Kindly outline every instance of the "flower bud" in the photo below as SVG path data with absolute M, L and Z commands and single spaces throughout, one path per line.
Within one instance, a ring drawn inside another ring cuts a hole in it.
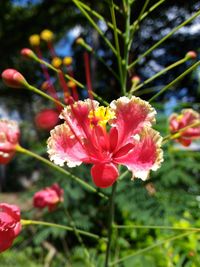
M 21 230 L 20 215 L 20 211 L 19 207 L 5 203 L 0 203 L 0 253 L 6 250 L 11 247 L 14 240 L 19 234 Z
M 63 64 L 67 66 L 71 65 L 73 60 L 72 57 L 65 57 L 63 60 Z
M 35 123 L 38 128 L 42 130 L 46 130 L 48 131 L 50 130 L 58 124 L 59 120 L 59 115 L 57 111 L 53 109 L 44 109 L 37 114 L 35 118 Z
M 53 32 L 47 29 L 46 29 L 42 31 L 40 35 L 41 39 L 47 42 L 51 42 L 54 38 L 54 36 Z
M 42 83 L 41 88 L 42 90 L 47 91 L 48 91 L 48 90 L 51 85 L 49 81 L 46 81 Z
M 20 54 L 26 58 L 31 59 L 29 58 L 33 58 L 33 59 L 38 57 L 36 55 L 31 49 L 27 48 L 23 48 L 20 52 Z
M 186 57 L 189 59 L 196 59 L 197 57 L 197 53 L 194 51 L 189 51 L 188 53 L 187 51 Z
M 7 69 L 3 71 L 1 75 L 4 83 L 8 86 L 14 88 L 21 88 L 26 87 L 27 83 L 27 82 L 21 73 L 20 74 L 17 70 L 13 69 Z
M 134 75 L 131 79 L 132 83 L 136 85 L 141 81 L 140 77 L 136 75 Z
M 79 45 L 80 45 L 84 43 L 84 39 L 80 37 L 76 39 L 76 44 Z
M 52 60 L 51 65 L 52 63 L 53 67 L 57 68 L 61 68 L 60 67 L 62 64 L 62 60 L 58 57 L 54 57 Z
M 29 42 L 31 46 L 39 46 L 40 44 L 40 36 L 38 34 L 34 34 L 29 37 Z

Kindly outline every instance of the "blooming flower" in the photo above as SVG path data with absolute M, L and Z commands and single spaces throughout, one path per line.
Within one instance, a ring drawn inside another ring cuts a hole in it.
M 50 130 L 58 124 L 59 120 L 59 114 L 56 110 L 52 109 L 44 109 L 37 114 L 35 118 L 35 123 L 36 125 L 39 129 Z
M 157 131 L 154 130 L 150 127 L 155 120 L 155 110 L 151 107 L 149 103 L 133 96 L 130 100 L 128 97 L 122 97 L 115 101 L 111 102 L 109 107 L 99 106 L 99 102 L 89 99 L 82 101 L 77 101 L 72 105 L 65 108 L 61 113 L 60 118 L 66 121 L 62 124 L 57 126 L 50 132 L 50 136 L 47 142 L 48 146 L 48 151 L 51 161 L 58 165 L 63 166 L 65 162 L 70 167 L 74 167 L 82 163 L 88 163 L 92 164 L 91 173 L 94 183 L 99 187 L 105 188 L 111 186 L 116 180 L 119 175 L 117 167 L 120 164 L 125 165 L 132 172 L 133 176 L 144 180 L 148 177 L 150 170 L 156 170 L 160 165 L 163 159 L 162 155 L 161 144 L 162 139 Z
M 34 207 L 39 208 L 43 208 L 48 207 L 49 211 L 51 211 L 55 209 L 58 203 L 63 201 L 63 196 L 64 192 L 63 189 L 60 188 L 58 184 L 54 183 L 51 187 L 47 187 L 42 190 L 37 192 L 34 194 L 33 203 Z
M 13 205 L 10 205 L 6 203 L 0 203 L 0 252 L 2 252 L 11 247 L 14 240 L 19 234 L 21 230 L 20 215 L 20 210 L 17 206 Z
M 16 150 L 16 146 L 18 143 L 20 133 L 19 131 L 18 124 L 14 121 L 2 119 L 0 121 L 0 164 L 6 164 L 11 160 L 14 155 Z
M 196 139 L 200 138 L 200 114 L 197 112 L 191 109 L 182 109 L 181 114 L 177 114 L 175 113 L 170 116 L 169 121 L 170 132 L 173 134 L 179 132 L 176 140 L 182 144 L 184 146 L 189 146 L 194 139 Z M 187 129 L 183 130 L 182 129 L 186 127 L 186 128 Z M 188 126 L 192 125 L 191 126 L 191 127 Z

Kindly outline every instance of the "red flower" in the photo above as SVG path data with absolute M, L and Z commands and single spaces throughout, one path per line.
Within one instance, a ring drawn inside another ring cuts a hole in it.
M 157 131 L 153 130 L 151 126 L 155 119 L 156 112 L 147 102 L 135 97 L 130 98 L 122 97 L 117 100 L 112 102 L 109 107 L 99 106 L 99 102 L 88 99 L 84 101 L 79 101 L 72 105 L 65 108 L 61 114 L 60 118 L 65 120 L 65 123 L 55 127 L 50 133 L 51 135 L 48 141 L 48 152 L 52 161 L 56 164 L 62 166 L 66 162 L 69 168 L 79 165 L 83 162 L 93 164 L 91 171 L 94 183 L 98 186 L 104 188 L 112 185 L 116 180 L 119 175 L 117 167 L 119 163 L 126 166 L 133 172 L 133 177 L 137 177 L 146 180 L 150 170 L 156 170 L 162 161 L 162 151 L 160 148 L 162 139 Z
M 54 183 L 51 187 L 47 187 L 42 190 L 37 192 L 34 194 L 33 203 L 34 207 L 39 208 L 43 208 L 48 207 L 49 211 L 51 211 L 55 209 L 58 203 L 63 201 L 63 198 L 64 190 L 60 188 L 58 184 Z
M 200 114 L 195 111 L 191 109 L 182 109 L 181 114 L 177 114 L 175 113 L 170 116 L 169 121 L 170 132 L 173 134 L 179 132 L 179 137 L 175 140 L 179 142 L 184 146 L 189 146 L 192 142 L 195 139 L 199 139 L 200 137 Z M 184 128 L 187 127 L 186 129 L 182 131 L 180 130 Z M 187 126 L 193 125 L 195 126 L 187 128 L 189 127 Z M 196 127 L 194 124 L 197 124 Z
M 0 121 L 0 164 L 7 164 L 11 160 L 14 155 L 16 150 L 16 146 L 18 143 L 20 133 L 19 131 L 18 124 L 14 121 L 2 119 Z
M 17 206 L 4 203 L 0 203 L 0 252 L 2 252 L 11 247 L 14 240 L 19 234 L 21 230 L 20 215 L 20 210 Z
M 40 129 L 47 130 L 49 131 L 50 130 L 58 124 L 59 120 L 59 114 L 56 110 L 52 109 L 44 109 L 37 114 L 35 118 L 35 122 L 36 126 Z

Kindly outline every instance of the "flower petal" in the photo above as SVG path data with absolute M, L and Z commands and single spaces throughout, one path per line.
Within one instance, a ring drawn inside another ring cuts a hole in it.
M 57 165 L 63 166 L 65 162 L 66 162 L 69 167 L 74 167 L 81 164 L 83 162 L 88 161 L 88 157 L 87 152 L 76 137 L 75 136 L 70 129 L 69 126 L 64 123 L 58 126 L 56 126 L 52 131 L 51 129 L 50 135 L 51 135 L 47 141 L 47 146 L 50 159 L 52 161 Z M 76 133 L 81 142 L 81 135 L 79 135 L 79 132 L 76 132 Z
M 138 133 L 142 130 L 144 126 L 151 126 L 151 125 L 155 120 L 155 116 L 156 112 L 154 108 L 152 108 L 150 104 L 147 102 L 137 97 L 133 96 L 129 99 L 129 98 L 124 96 L 115 101 L 112 101 L 110 105 L 111 108 L 115 113 L 116 118 L 111 121 L 112 126 L 116 127 L 118 131 L 118 145 L 124 145 L 130 141 L 131 136 L 132 136 Z
M 134 148 L 130 150 L 130 152 L 123 156 L 118 158 L 114 158 L 114 162 L 118 164 L 121 164 L 127 166 L 129 170 L 131 170 L 133 174 L 133 178 L 135 177 L 140 178 L 145 181 L 148 177 L 150 169 L 151 170 L 157 170 L 160 166 L 160 165 L 163 160 L 163 155 L 162 151 L 160 147 L 161 145 L 162 139 L 158 132 L 150 128 L 145 128 L 142 132 L 140 136 L 140 142 L 139 140 L 136 144 L 136 140 L 134 140 L 134 144 L 135 144 Z
M 117 168 L 114 164 L 110 163 L 105 163 L 107 164 L 95 164 L 91 169 L 91 173 L 93 180 L 93 181 L 95 184 L 97 186 L 101 188 L 106 188 L 112 185 L 116 180 L 119 175 L 118 169 Z

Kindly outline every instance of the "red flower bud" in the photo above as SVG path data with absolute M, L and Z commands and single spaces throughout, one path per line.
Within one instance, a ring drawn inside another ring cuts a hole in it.
M 44 109 L 36 115 L 35 119 L 35 123 L 36 125 L 39 129 L 48 130 L 48 131 L 55 127 L 58 124 L 59 120 L 59 114 L 56 110 L 52 109 Z
M 131 78 L 132 83 L 137 84 L 139 83 L 141 79 L 140 78 L 139 76 L 135 75 Z
M 58 203 L 63 201 L 63 196 L 64 192 L 63 189 L 60 188 L 58 184 L 54 183 L 51 187 L 47 187 L 42 190 L 37 192 L 34 194 L 33 203 L 34 207 L 39 208 L 43 208 L 48 207 L 49 211 L 51 211 L 55 209 L 58 204 Z
M 14 240 L 19 234 L 21 230 L 20 215 L 20 210 L 17 206 L 13 205 L 10 205 L 6 203 L 0 203 L 0 252 L 2 252 L 11 247 Z
M 36 58 L 36 57 L 35 53 L 30 49 L 28 48 L 23 48 L 20 52 L 20 54 L 26 58 L 30 59 L 31 58 Z
M 188 53 L 187 51 L 186 57 L 189 59 L 196 59 L 197 57 L 197 53 L 194 51 L 189 51 Z
M 21 73 L 20 74 L 17 70 L 13 69 L 7 69 L 3 71 L 1 75 L 4 83 L 8 86 L 14 88 L 19 88 L 26 87 L 24 86 L 28 83 L 27 82 Z

